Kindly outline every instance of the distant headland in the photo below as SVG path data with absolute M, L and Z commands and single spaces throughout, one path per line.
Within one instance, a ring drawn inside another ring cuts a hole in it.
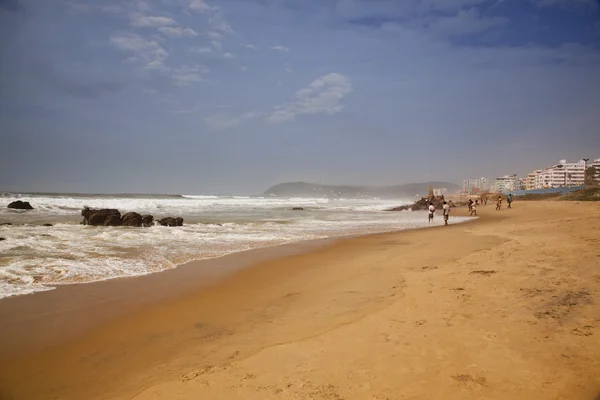
M 435 182 L 413 183 L 389 186 L 379 186 L 327 185 L 302 182 L 288 182 L 275 185 L 264 192 L 264 196 L 293 197 L 318 197 L 371 198 L 375 197 L 382 198 L 402 198 L 422 196 L 426 196 L 431 186 L 442 194 L 451 194 L 458 193 L 460 189 L 458 185 L 447 182 Z

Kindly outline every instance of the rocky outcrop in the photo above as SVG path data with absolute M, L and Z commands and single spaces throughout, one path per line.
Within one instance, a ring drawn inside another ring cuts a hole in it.
M 0 237 L 0 241 L 2 241 L 7 240 L 3 237 Z
M 293 207 L 292 210 L 295 211 L 302 211 L 305 209 L 301 207 Z
M 183 224 L 183 218 L 179 217 L 173 218 L 175 217 L 167 217 L 157 221 L 159 225 L 172 227 L 177 226 L 182 226 Z
M 29 210 L 33 209 L 33 208 L 29 202 L 26 202 L 18 200 L 8 204 L 7 208 L 25 210 Z
M 52 227 L 54 225 L 49 223 L 44 223 L 42 226 L 48 227 Z
M 116 226 L 139 227 L 149 227 L 153 225 L 154 219 L 153 215 L 141 215 L 135 212 L 129 212 L 121 216 L 119 210 L 115 209 L 91 209 L 86 207 L 81 211 L 81 215 L 84 217 L 81 224 L 85 225 L 100 226 Z M 183 226 L 183 218 L 179 217 L 168 217 L 157 221 L 159 225 L 168 226 Z
M 143 222 L 142 220 L 142 216 L 140 214 L 133 212 L 128 212 L 121 217 L 121 225 L 123 226 L 136 227 L 141 227 Z
M 83 225 L 102 226 L 119 226 L 122 224 L 121 220 L 121 216 L 120 212 L 116 209 L 91 209 L 86 207 L 82 210 L 81 214 L 84 218 L 82 222 Z
M 142 226 L 145 227 L 149 227 L 153 225 L 153 223 L 154 217 L 151 215 L 145 215 L 143 216 L 142 217 Z
M 432 202 L 436 210 L 441 210 L 443 206 L 444 198 L 440 196 L 437 196 L 430 199 L 428 198 L 423 198 L 415 202 L 411 205 L 407 205 L 396 207 L 386 211 L 405 211 L 409 210 L 414 211 L 419 211 L 428 210 L 429 204 Z M 448 201 L 448 205 L 451 207 L 457 207 L 452 201 Z
M 13 224 L 9 222 L 4 222 L 6 223 L 0 223 L 0 226 L 10 226 Z

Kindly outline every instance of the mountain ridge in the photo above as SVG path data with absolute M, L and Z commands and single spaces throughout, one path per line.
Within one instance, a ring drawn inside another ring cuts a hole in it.
M 385 186 L 355 185 L 333 185 L 317 184 L 305 182 L 286 182 L 275 185 L 267 189 L 264 193 L 265 196 L 288 197 L 348 197 L 352 198 L 361 197 L 369 197 L 390 198 L 426 196 L 431 185 L 434 188 L 446 188 L 448 193 L 455 193 L 459 191 L 460 187 L 453 183 L 437 181 L 430 181 L 432 182 L 413 183 Z

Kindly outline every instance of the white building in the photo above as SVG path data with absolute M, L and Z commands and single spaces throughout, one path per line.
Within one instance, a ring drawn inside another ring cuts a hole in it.
M 588 163 L 587 167 L 594 167 L 596 170 L 596 172 L 594 176 L 594 181 L 596 182 L 600 182 L 600 158 L 594 160 L 590 163 Z
M 543 171 L 541 170 L 536 170 L 531 172 L 526 176 L 525 181 L 525 189 L 528 190 L 532 190 L 537 188 L 537 183 L 536 185 L 538 175 Z
M 463 179 L 463 193 L 469 193 L 484 192 L 489 190 L 489 182 L 487 178 L 483 177 L 479 178 Z
M 494 190 L 497 192 L 501 192 L 515 190 L 517 185 L 517 181 L 516 174 L 511 175 L 507 175 L 500 177 L 496 178 L 494 186 Z
M 584 185 L 585 161 L 581 160 L 577 162 L 568 162 L 565 160 L 560 160 L 558 164 L 548 167 L 537 173 L 536 180 L 536 189 L 562 187 Z

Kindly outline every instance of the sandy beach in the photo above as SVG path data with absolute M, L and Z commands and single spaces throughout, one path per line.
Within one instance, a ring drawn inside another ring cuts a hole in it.
M 600 204 L 593 202 L 541 201 L 514 204 L 514 209 L 495 212 L 492 203 L 478 209 L 479 220 L 463 224 L 366 236 L 238 254 L 203 264 L 193 264 L 151 276 L 61 287 L 53 291 L 0 300 L 0 400 L 73 399 L 171 399 L 351 399 L 378 400 L 423 399 L 596 399 L 600 394 Z M 454 210 L 454 215 L 466 215 L 464 210 Z

